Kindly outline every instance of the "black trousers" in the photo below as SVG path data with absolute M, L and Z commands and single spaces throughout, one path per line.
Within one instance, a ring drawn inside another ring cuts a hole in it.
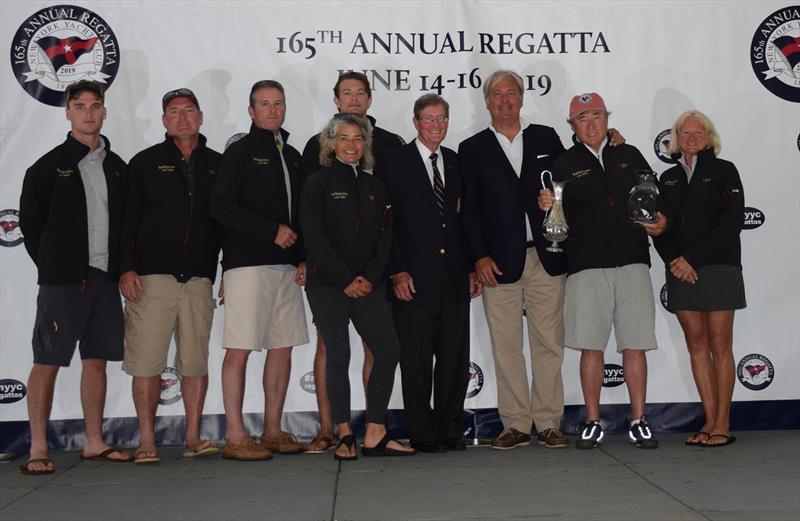
M 374 363 L 368 383 L 366 401 L 367 405 L 366 422 L 384 424 L 386 412 L 394 383 L 394 376 L 400 353 L 400 345 L 396 335 L 389 304 L 381 287 L 365 297 L 356 299 L 348 298 L 341 289 L 329 286 L 311 287 L 306 289 L 308 299 L 314 318 L 315 323 L 327 346 L 327 359 L 326 368 L 327 386 L 335 423 L 349 422 L 351 417 L 351 394 L 349 376 L 350 353 L 349 324 L 351 319 L 356 330 L 369 347 L 374 357 Z
M 449 281 L 444 281 L 438 302 L 430 305 L 423 305 L 412 302 L 393 302 L 393 312 L 397 332 L 402 347 L 400 361 L 404 404 L 411 442 L 443 442 L 449 439 L 460 439 L 463 434 L 463 407 L 469 379 L 469 299 L 456 295 Z M 433 389 L 433 409 L 430 404 Z

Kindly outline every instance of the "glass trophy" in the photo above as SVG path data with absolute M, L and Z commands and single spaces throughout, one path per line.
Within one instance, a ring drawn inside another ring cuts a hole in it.
M 552 174 L 549 170 L 543 170 L 540 175 L 541 183 L 543 188 L 548 188 L 545 180 L 548 175 L 554 198 L 553 205 L 546 213 L 543 224 L 543 237 L 551 242 L 551 245 L 546 248 L 546 251 L 557 253 L 563 252 L 558 243 L 567 239 L 569 228 L 567 224 L 563 208 L 563 198 L 564 188 L 567 182 L 557 182 L 553 181 Z
M 631 189 L 628 202 L 629 217 L 632 222 L 639 224 L 651 224 L 656 222 L 658 189 L 656 185 L 656 173 L 649 170 L 638 170 L 634 173 L 638 184 Z

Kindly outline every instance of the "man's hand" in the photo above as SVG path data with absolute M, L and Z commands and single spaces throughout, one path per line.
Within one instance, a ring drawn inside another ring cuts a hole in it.
M 288 248 L 295 244 L 297 240 L 297 235 L 290 227 L 280 223 L 278 231 L 274 240 L 275 244 L 284 249 Z
M 698 279 L 698 274 L 684 257 L 680 256 L 669 263 L 669 267 L 672 274 L 674 276 L 680 280 L 694 285 Z
M 625 139 L 622 135 L 617 129 L 613 128 L 609 128 L 608 131 L 610 135 L 610 146 L 618 146 L 625 143 Z
M 537 203 L 540 209 L 544 211 L 548 211 L 552 208 L 554 199 L 554 195 L 552 191 L 548 189 L 544 188 L 539 191 Z
M 306 282 L 307 267 L 307 263 L 300 263 L 297 268 L 296 272 L 295 281 L 299 286 L 304 286 Z
M 360 298 L 365 297 L 373 291 L 373 284 L 362 276 L 358 276 L 344 289 L 344 293 L 350 298 Z
M 481 295 L 483 287 L 479 281 L 477 275 L 473 272 L 468 275 L 469 283 L 469 293 L 471 298 L 475 298 Z
M 120 291 L 125 298 L 126 299 L 134 303 L 138 303 L 139 292 L 143 290 L 142 284 L 138 275 L 135 271 L 131 270 L 124 273 L 119 280 L 119 287 Z
M 494 287 L 498 284 L 495 275 L 502 275 L 502 272 L 491 257 L 487 256 L 481 258 L 475 262 L 475 272 L 479 282 L 485 286 Z
M 656 223 L 642 223 L 642 226 L 645 230 L 648 235 L 653 236 L 659 236 L 666 231 L 668 222 L 666 217 L 660 212 L 657 212 L 656 217 Z
M 399 300 L 406 301 L 412 301 L 415 291 L 414 281 L 410 274 L 406 271 L 395 274 L 392 279 L 393 288 L 395 295 Z

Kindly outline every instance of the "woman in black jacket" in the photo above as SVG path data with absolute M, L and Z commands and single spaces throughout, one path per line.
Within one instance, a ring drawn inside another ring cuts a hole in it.
M 349 326 L 350 320 L 374 354 L 374 365 L 368 381 L 366 396 L 366 429 L 362 450 L 364 456 L 411 456 L 415 451 L 390 438 L 385 426 L 385 414 L 391 394 L 400 353 L 400 347 L 382 284 L 382 280 L 392 240 L 390 210 L 383 183 L 366 170 L 372 166 L 372 155 L 370 151 L 371 127 L 367 119 L 351 114 L 337 114 L 321 133 L 320 163 L 326 167 L 311 175 L 306 181 L 300 204 L 300 223 L 305 238 L 308 268 L 306 291 L 315 322 L 327 346 L 326 377 L 334 421 L 338 425 L 340 440 L 334 457 L 339 460 L 357 459 L 356 444 L 351 425 L 349 370 L 350 353 Z
M 719 447 L 736 441 L 729 431 L 729 416 L 735 377 L 732 347 L 734 312 L 746 306 L 742 272 L 740 234 L 743 224 L 744 197 L 740 178 L 734 164 L 716 157 L 720 149 L 720 140 L 713 123 L 701 112 L 694 110 L 681 114 L 673 125 L 669 151 L 679 164 L 663 173 L 660 180 L 661 193 L 675 217 L 675 222 L 667 233 L 655 239 L 655 245 L 667 268 L 666 279 L 669 310 L 676 313 L 684 334 L 690 356 L 692 371 L 705 414 L 705 421 L 701 429 L 686 440 L 686 444 L 707 447 Z

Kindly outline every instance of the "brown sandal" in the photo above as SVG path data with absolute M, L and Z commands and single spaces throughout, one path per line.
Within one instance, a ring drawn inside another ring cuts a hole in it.
M 329 450 L 335 445 L 335 441 L 331 437 L 320 435 L 318 435 L 306 446 L 304 452 L 308 454 L 321 454 L 325 453 Z
M 146 444 L 140 446 L 135 453 L 134 460 L 136 464 L 145 464 L 156 463 L 160 462 L 160 458 L 157 451 L 155 444 Z M 147 454 L 154 454 L 151 456 Z
M 44 475 L 53 474 L 55 471 L 55 466 L 50 458 L 35 458 L 31 459 L 24 464 L 19 467 L 19 472 L 25 475 Z M 34 470 L 29 467 L 33 463 L 42 463 L 46 467 L 49 465 L 53 465 L 53 467 L 48 469 L 48 468 L 41 470 Z

